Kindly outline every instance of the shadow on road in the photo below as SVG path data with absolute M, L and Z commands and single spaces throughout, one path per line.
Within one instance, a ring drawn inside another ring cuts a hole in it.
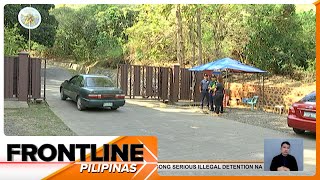
M 124 111 L 121 111 L 121 106 L 120 108 L 116 110 L 112 110 L 109 108 L 86 108 L 85 110 L 81 111 L 81 112 L 99 113 L 110 112 L 125 113 Z M 64 101 L 61 101 L 61 103 L 66 103 L 70 106 L 74 106 L 74 109 L 77 110 L 77 112 L 80 112 L 80 111 L 78 111 L 76 105 L 77 107 L 76 102 L 75 102 L 70 99 L 68 99 Z
M 316 133 L 310 132 L 306 132 L 303 134 L 299 134 L 298 136 L 298 134 L 295 136 L 300 137 L 306 139 L 312 140 L 316 140 Z

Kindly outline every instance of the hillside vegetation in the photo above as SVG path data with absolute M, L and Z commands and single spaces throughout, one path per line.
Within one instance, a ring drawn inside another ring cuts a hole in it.
M 195 5 L 174 4 L 146 5 L 68 5 L 31 5 L 40 11 L 43 20 L 39 28 L 31 31 L 32 47 L 32 55 L 53 59 L 57 61 L 65 61 L 90 64 L 98 61 L 102 67 L 115 67 L 120 63 L 155 65 L 165 65 L 178 63 L 183 67 L 189 67 L 226 57 L 230 57 L 265 70 L 274 75 L 279 75 L 299 80 L 310 79 L 315 81 L 315 9 L 307 5 L 281 4 L 251 5 L 229 5 L 225 4 Z M 16 17 L 23 5 L 5 5 L 5 55 L 15 55 L 19 51 L 27 48 L 28 32 L 19 25 Z

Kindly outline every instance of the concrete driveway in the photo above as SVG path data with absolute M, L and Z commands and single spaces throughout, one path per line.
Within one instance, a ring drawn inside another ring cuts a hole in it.
M 59 68 L 49 67 L 47 71 L 47 92 L 46 90 L 47 101 L 54 113 L 63 120 L 65 124 L 69 127 L 77 134 L 83 136 L 114 136 L 135 135 L 158 136 L 159 161 L 164 160 L 252 160 L 263 161 L 264 141 L 265 138 L 302 138 L 293 134 L 283 133 L 277 131 L 228 120 L 223 118 L 223 116 L 215 117 L 196 112 L 191 112 L 185 109 L 163 107 L 147 107 L 136 100 L 128 100 L 125 106 L 115 111 L 107 110 L 97 110 L 77 111 L 75 102 L 60 100 L 59 93 L 59 85 L 66 79 L 72 77 L 64 70 Z M 304 138 L 304 168 L 305 172 L 291 172 L 292 174 L 311 175 L 315 174 L 315 138 L 306 136 Z M 200 172 L 202 171 L 188 172 L 169 171 L 161 173 L 164 175 L 171 175 L 175 174 L 180 175 L 230 175 L 230 172 L 222 171 Z M 262 175 L 267 173 L 262 171 L 242 172 L 238 172 L 232 171 L 234 175 Z

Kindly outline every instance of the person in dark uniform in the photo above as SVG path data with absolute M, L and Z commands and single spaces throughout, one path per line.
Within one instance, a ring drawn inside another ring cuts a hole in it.
M 297 163 L 295 157 L 289 154 L 290 147 L 290 143 L 286 141 L 283 141 L 281 145 L 281 154 L 278 155 L 274 157 L 271 163 L 270 167 L 270 171 L 298 171 L 298 168 Z
M 210 107 L 210 111 L 214 111 L 215 106 L 214 104 L 215 90 L 217 82 L 216 76 L 213 74 L 212 74 L 210 83 L 209 84 L 209 91 Z
M 224 86 L 222 81 L 222 77 L 220 75 L 218 78 L 218 81 L 216 85 L 215 94 L 215 99 L 214 97 L 215 105 L 215 110 L 216 114 L 223 113 L 223 109 L 222 108 L 223 104 L 224 92 Z
M 204 74 L 204 78 L 201 82 L 199 88 L 201 95 L 201 109 L 203 109 L 204 98 L 205 99 L 206 99 L 208 110 L 209 108 L 209 85 L 210 81 L 208 79 L 208 75 L 206 74 Z

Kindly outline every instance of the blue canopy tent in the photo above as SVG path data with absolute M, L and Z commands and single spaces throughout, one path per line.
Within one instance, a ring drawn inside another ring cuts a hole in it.
M 188 70 L 193 71 L 197 71 L 195 72 L 203 71 L 207 71 L 220 72 L 225 71 L 226 73 L 227 78 L 228 76 L 228 72 L 239 73 L 262 73 L 262 78 L 263 84 L 262 91 L 262 98 L 264 103 L 264 74 L 268 72 L 254 67 L 250 66 L 242 63 L 239 61 L 229 58 L 224 58 L 218 60 L 201 65 L 193 67 Z
M 244 64 L 238 61 L 234 60 L 230 58 L 223 58 L 206 64 L 197 66 L 189 69 L 191 71 L 203 71 L 207 70 L 218 71 L 240 72 L 247 73 L 266 73 L 266 71 Z

